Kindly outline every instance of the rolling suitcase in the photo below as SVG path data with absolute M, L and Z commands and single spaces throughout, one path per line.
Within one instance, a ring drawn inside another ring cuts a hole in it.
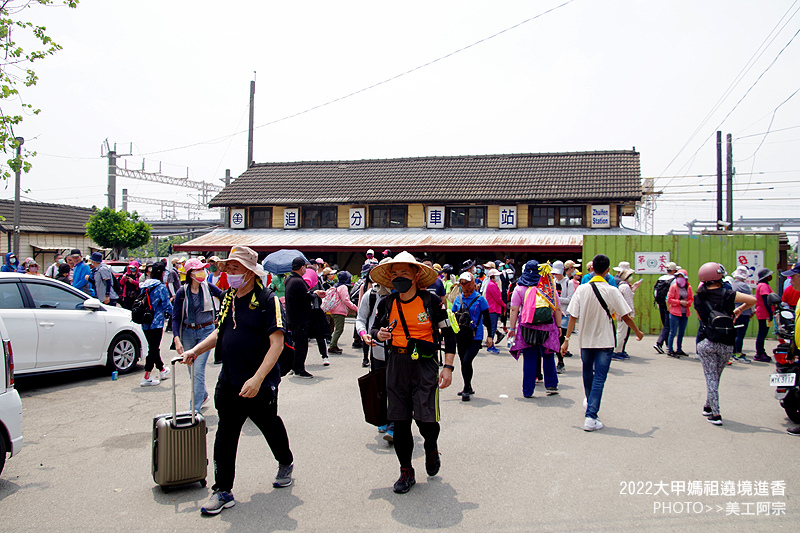
M 177 413 L 176 387 L 175 382 L 177 375 L 175 371 L 175 363 L 182 360 L 182 356 L 171 359 L 173 384 L 172 391 L 172 413 L 159 415 L 154 418 L 153 425 L 152 475 L 155 482 L 165 491 L 174 486 L 199 482 L 202 487 L 206 487 L 207 467 L 208 466 L 206 440 L 207 429 L 205 420 L 201 413 L 195 411 L 193 388 L 192 392 L 191 411 Z M 191 377 L 194 381 L 194 367 L 190 364 Z

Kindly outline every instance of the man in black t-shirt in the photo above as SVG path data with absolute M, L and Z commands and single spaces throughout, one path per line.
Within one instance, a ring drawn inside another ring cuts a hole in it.
M 223 364 L 215 392 L 214 399 L 219 418 L 214 447 L 215 482 L 211 498 L 201 509 L 202 514 L 218 514 L 222 509 L 231 507 L 236 504 L 231 491 L 234 481 L 236 455 L 239 437 L 244 424 L 249 417 L 263 434 L 279 466 L 273 486 L 277 488 L 289 486 L 292 482 L 293 458 L 284 424 L 277 413 L 277 401 L 280 373 L 277 362 L 284 345 L 284 319 L 282 305 L 272 292 L 266 291 L 260 278 L 265 273 L 257 261 L 257 252 L 243 246 L 234 246 L 227 260 L 221 261 L 227 263 L 226 273 L 231 288 L 221 307 L 218 329 L 195 347 L 183 353 L 183 363 L 191 364 L 198 355 L 216 346 Z

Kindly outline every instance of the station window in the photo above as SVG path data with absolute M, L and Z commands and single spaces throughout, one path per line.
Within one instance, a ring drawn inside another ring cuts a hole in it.
M 255 228 L 268 228 L 272 227 L 272 207 L 259 207 L 257 208 L 250 208 L 249 212 L 250 216 L 250 222 L 249 226 Z
M 406 227 L 407 223 L 407 206 L 375 206 L 370 208 L 370 226 L 381 228 L 395 228 Z
M 336 207 L 311 207 L 309 208 L 303 208 L 303 227 L 310 228 L 337 228 L 337 217 L 338 215 Z
M 471 228 L 478 227 L 485 227 L 486 213 L 486 208 L 481 206 L 457 206 L 455 207 L 449 207 L 447 210 L 448 219 L 446 224 L 450 227 L 467 227 Z
M 532 206 L 529 209 L 529 227 L 545 227 L 549 226 L 582 227 L 585 207 L 581 206 L 536 207 Z

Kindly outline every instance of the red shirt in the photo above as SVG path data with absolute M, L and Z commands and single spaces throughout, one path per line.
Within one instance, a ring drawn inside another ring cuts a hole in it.
M 756 319 L 770 320 L 771 314 L 767 309 L 765 305 L 763 296 L 770 295 L 773 291 L 767 282 L 763 282 L 758 284 L 756 291 L 756 297 L 757 299 L 755 307 L 756 311 Z

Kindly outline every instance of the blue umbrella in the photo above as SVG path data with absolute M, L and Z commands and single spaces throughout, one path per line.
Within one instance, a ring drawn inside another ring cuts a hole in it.
M 292 271 L 291 265 L 293 260 L 298 257 L 303 258 L 308 264 L 308 261 L 304 254 L 298 250 L 292 249 L 281 249 L 266 256 L 262 263 L 263 268 L 268 272 L 275 274 L 284 274 Z

